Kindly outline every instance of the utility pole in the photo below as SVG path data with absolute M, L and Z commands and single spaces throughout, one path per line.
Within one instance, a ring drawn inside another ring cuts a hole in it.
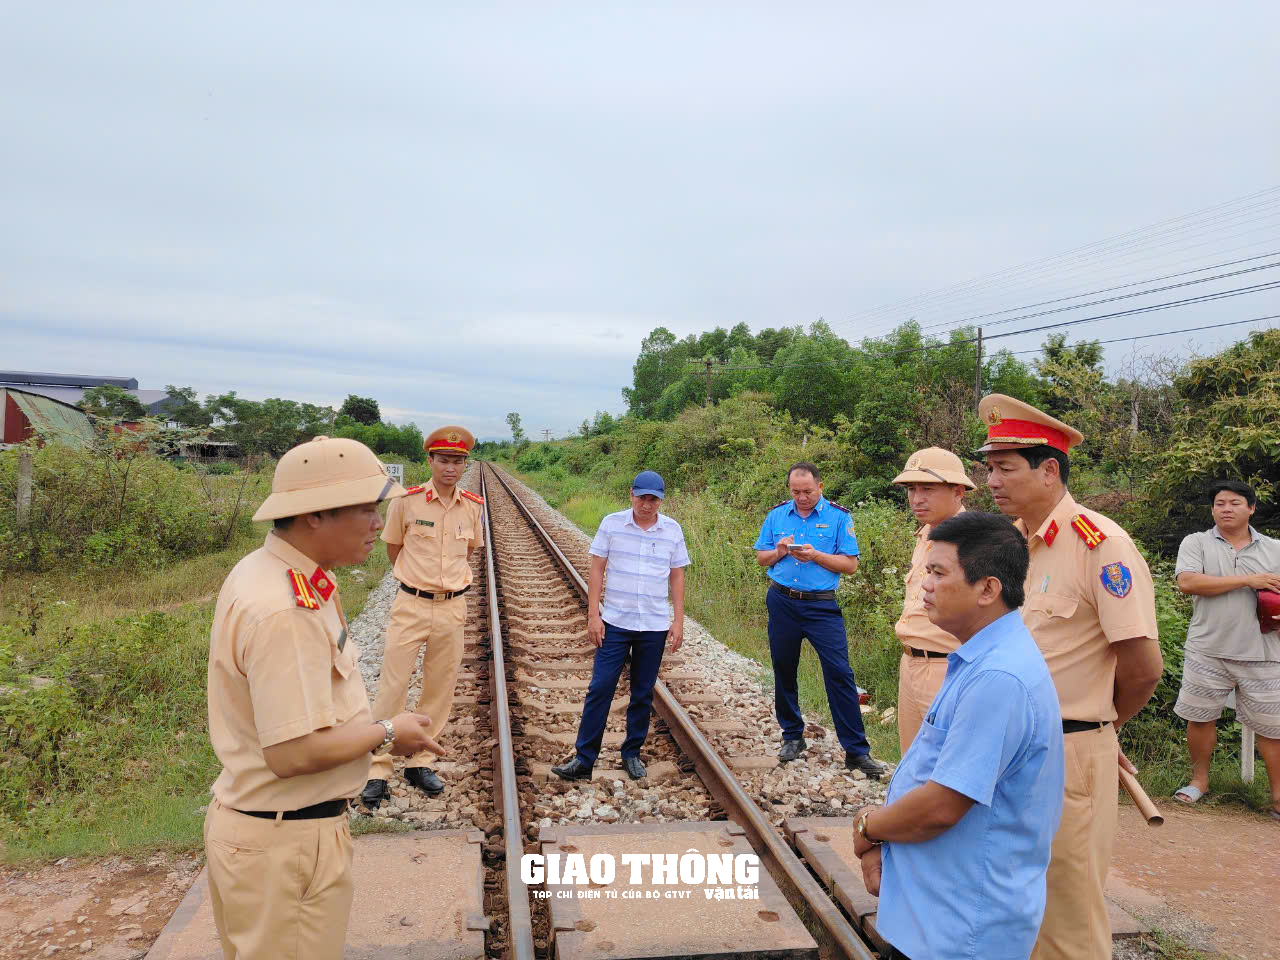
M 705 368 L 706 385 L 705 389 L 704 406 L 711 406 L 711 388 L 713 372 L 713 366 L 717 364 L 724 366 L 728 361 L 715 360 L 711 357 L 707 357 L 701 360 L 695 360 L 691 359 L 686 362 L 699 365 Z
M 982 351 L 983 337 L 982 328 L 978 326 L 976 343 L 977 351 L 976 373 L 975 380 L 975 410 L 982 398 Z
M 542 431 L 544 435 L 544 442 L 550 442 L 552 430 L 545 428 Z

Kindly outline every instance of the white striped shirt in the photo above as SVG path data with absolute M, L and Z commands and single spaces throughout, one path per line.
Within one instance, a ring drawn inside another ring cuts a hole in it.
M 601 608 L 602 620 L 622 629 L 640 631 L 666 631 L 672 623 L 668 601 L 668 582 L 671 569 L 687 566 L 690 562 L 681 527 L 677 521 L 660 513 L 655 524 L 646 531 L 635 523 L 632 508 L 604 516 L 590 547 L 591 555 L 607 558 L 605 588 Z

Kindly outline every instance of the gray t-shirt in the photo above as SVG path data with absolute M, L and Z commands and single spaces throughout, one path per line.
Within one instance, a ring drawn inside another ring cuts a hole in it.
M 1243 587 L 1215 596 L 1193 596 L 1193 616 L 1188 627 L 1186 649 L 1205 655 L 1231 660 L 1280 662 L 1280 632 L 1262 634 L 1257 616 L 1257 596 L 1254 590 Z M 1280 573 L 1280 541 L 1261 535 L 1250 526 L 1251 542 L 1237 552 L 1221 535 L 1215 526 L 1206 531 L 1189 535 L 1182 542 L 1177 557 L 1175 575 L 1188 572 L 1220 577 L 1248 575 L 1258 573 Z

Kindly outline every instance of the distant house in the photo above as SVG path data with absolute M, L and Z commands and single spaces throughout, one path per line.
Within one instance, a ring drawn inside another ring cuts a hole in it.
M 37 434 L 51 442 L 73 443 L 92 443 L 94 437 L 88 416 L 75 406 L 39 393 L 31 392 L 0 384 L 0 447 L 24 442 Z
M 149 416 L 166 417 L 179 401 L 164 390 L 139 390 L 137 378 L 90 376 L 83 375 L 0 370 L 0 389 L 14 388 L 28 394 L 34 394 L 50 398 L 66 405 L 79 406 L 85 391 L 94 387 L 109 385 L 117 386 L 136 397 L 146 409 Z

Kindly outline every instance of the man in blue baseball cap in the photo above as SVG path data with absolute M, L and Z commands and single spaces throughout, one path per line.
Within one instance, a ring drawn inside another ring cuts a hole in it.
M 639 753 L 648 733 L 653 691 L 667 639 L 673 652 L 681 646 L 683 638 L 685 571 L 690 561 L 680 524 L 658 510 L 665 493 L 665 483 L 657 472 L 646 470 L 634 477 L 630 508 L 604 516 L 590 548 L 592 559 L 589 581 L 588 616 L 588 640 L 597 648 L 573 758 L 551 771 L 565 780 L 590 779 L 601 748 L 610 707 L 626 657 L 630 654 L 630 701 L 626 715 L 626 735 L 621 747 L 623 767 L 632 780 L 646 776 Z M 603 589 L 607 569 L 608 589 Z

